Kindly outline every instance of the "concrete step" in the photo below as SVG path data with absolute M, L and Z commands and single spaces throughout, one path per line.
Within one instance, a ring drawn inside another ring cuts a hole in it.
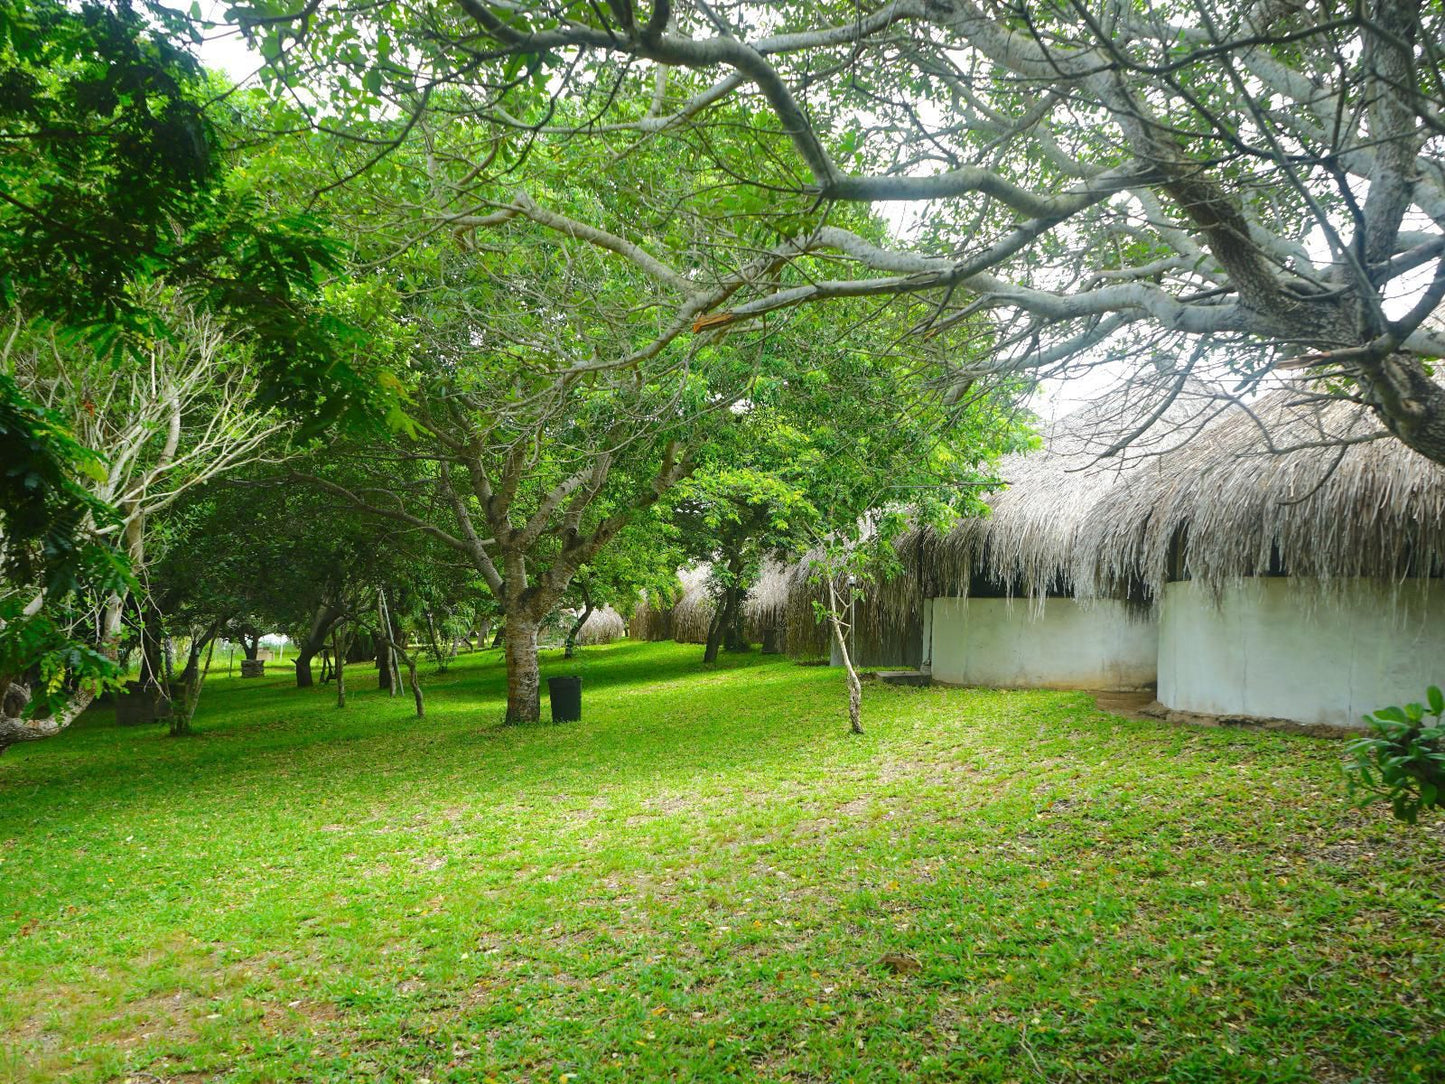
M 931 684 L 931 673 L 917 670 L 899 670 L 895 671 L 880 671 L 876 673 L 876 680 L 889 684 L 903 686 L 924 687 Z

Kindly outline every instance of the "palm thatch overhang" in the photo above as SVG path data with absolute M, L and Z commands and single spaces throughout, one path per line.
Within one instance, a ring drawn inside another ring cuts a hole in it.
M 905 566 L 917 582 L 890 591 L 903 611 L 923 598 L 957 596 L 1025 597 L 1040 608 L 1049 596 L 1123 600 L 1145 607 L 1157 603 L 1170 580 L 1199 580 L 1217 595 L 1227 584 L 1255 576 L 1290 575 L 1324 586 L 1351 578 L 1399 579 L 1440 575 L 1445 566 L 1445 470 L 1387 435 L 1364 406 L 1287 386 L 1242 404 L 1203 394 L 1170 405 L 1144 433 L 1115 412 L 1084 411 L 1063 419 L 1048 432 L 1042 451 L 1009 457 L 999 465 L 1006 487 L 987 498 L 989 515 L 962 520 L 943 538 L 921 532 L 905 540 Z
M 1132 431 L 1118 408 L 1089 408 L 1067 416 L 1045 430 L 1041 449 L 1007 456 L 997 465 L 1001 488 L 985 497 L 988 514 L 963 518 L 943 536 L 921 529 L 904 540 L 903 565 L 917 585 L 894 589 L 900 604 L 911 605 L 933 597 L 986 597 L 1023 598 L 1040 608 L 1048 597 L 1114 598 L 1147 605 L 1150 595 L 1129 555 L 1099 547 L 1098 526 L 1114 515 L 1130 485 L 1164 469 L 1167 458 L 1192 442 L 1204 440 L 1219 411 L 1201 400 L 1174 403 L 1167 419 L 1141 433 Z
M 1128 473 L 1080 524 L 1068 557 L 1078 585 L 1095 595 L 1117 594 L 1128 582 L 1140 582 L 1156 599 L 1170 580 L 1200 581 L 1217 594 L 1228 584 L 1251 576 L 1290 575 L 1325 587 L 1355 577 L 1397 581 L 1415 577 L 1439 577 L 1445 569 L 1445 470 L 1384 432 L 1366 408 L 1344 400 L 1324 400 L 1302 388 L 1284 388 L 1228 410 L 1200 435 Z

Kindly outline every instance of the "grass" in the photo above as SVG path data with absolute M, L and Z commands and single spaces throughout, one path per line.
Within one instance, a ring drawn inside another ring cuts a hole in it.
M 0 766 L 0 1079 L 157 1080 L 593 1081 L 779 1079 L 803 1081 L 1445 1081 L 1445 836 L 1438 821 L 1410 830 L 1343 801 L 1338 743 L 1265 733 L 1184 729 L 1104 715 L 1082 694 L 867 688 L 864 737 L 847 736 L 839 674 L 751 654 L 703 671 L 698 647 L 622 643 L 544 666 L 584 672 L 583 723 L 505 728 L 498 653 L 480 653 L 428 681 L 428 719 L 373 690 L 373 671 L 350 667 L 349 709 L 336 711 L 331 688 L 297 691 L 281 679 L 212 679 L 191 739 L 116 727 L 96 712 L 63 738 L 8 752 Z

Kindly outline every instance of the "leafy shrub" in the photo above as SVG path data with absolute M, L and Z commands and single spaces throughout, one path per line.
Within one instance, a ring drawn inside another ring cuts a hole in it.
M 1382 708 L 1364 718 L 1372 733 L 1351 743 L 1349 747 L 1355 761 L 1349 768 L 1349 791 L 1363 805 L 1388 799 L 1396 818 L 1414 825 L 1421 809 L 1445 809 L 1445 693 L 1435 685 L 1427 690 L 1428 707 L 1418 703 Z

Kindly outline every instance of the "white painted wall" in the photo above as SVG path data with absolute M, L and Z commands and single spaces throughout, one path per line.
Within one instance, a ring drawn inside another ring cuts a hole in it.
M 1158 648 L 1158 626 L 1155 621 L 1132 614 L 1121 601 L 1099 601 L 1083 605 L 1071 599 L 1050 598 L 1040 612 L 1026 600 L 962 598 L 934 598 L 931 616 L 931 660 L 934 680 L 949 684 L 1111 690 L 1140 689 L 1155 682 Z
M 1428 684 L 1445 684 L 1445 583 L 1416 580 L 1398 584 L 1373 580 L 1345 580 L 1322 589 L 1318 581 L 1280 576 L 1250 580 L 1228 588 L 1216 601 L 1212 593 L 1195 582 L 1168 583 L 1163 599 L 1159 656 L 1159 700 L 1169 708 L 1206 714 L 1255 716 L 1348 727 L 1361 727 L 1361 716 L 1382 706 L 1423 700 Z

